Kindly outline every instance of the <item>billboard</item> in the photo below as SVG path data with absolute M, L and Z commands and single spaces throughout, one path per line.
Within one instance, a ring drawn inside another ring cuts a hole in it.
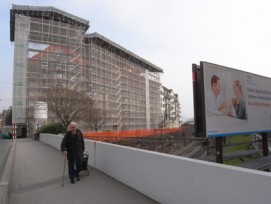
M 227 136 L 237 134 L 244 134 L 266 132 L 271 132 L 271 82 L 270 78 L 265 77 L 246 72 L 206 62 L 201 62 L 204 102 L 203 108 L 206 132 L 207 137 Z

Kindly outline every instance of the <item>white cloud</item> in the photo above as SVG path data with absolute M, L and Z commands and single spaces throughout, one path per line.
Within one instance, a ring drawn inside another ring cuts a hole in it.
M 269 1 L 235 0 L 220 1 L 214 0 L 170 0 L 166 1 L 158 0 L 139 0 L 135 1 L 119 0 L 54 0 L 47 1 L 45 0 L 39 1 L 18 0 L 11 3 L 18 4 L 22 4 L 52 6 L 78 16 L 90 21 L 91 27 L 88 32 L 98 32 L 106 37 L 165 70 L 161 78 L 165 86 L 174 90 L 174 92 L 179 94 L 181 104 L 182 114 L 187 117 L 193 117 L 192 79 L 191 68 L 192 63 L 198 63 L 202 60 L 266 76 L 271 78 L 271 69 L 268 67 L 271 48 L 271 31 L 269 24 L 271 18 L 270 5 Z M 9 20 L 8 11 L 4 21 L 8 30 L 9 28 Z M 10 1 L 4 1 L 4 3 L 11 5 Z M 0 9 L 11 9 L 7 6 Z M 8 56 L 13 56 L 12 51 Z

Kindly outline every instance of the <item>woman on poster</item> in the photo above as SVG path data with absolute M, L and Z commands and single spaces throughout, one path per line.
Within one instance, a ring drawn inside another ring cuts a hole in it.
M 232 105 L 233 109 L 228 115 L 232 117 L 234 117 L 245 120 L 247 119 L 246 108 L 245 100 L 244 99 L 242 90 L 242 86 L 239 80 L 235 80 L 234 82 L 234 86 L 233 88 L 235 96 L 236 97 L 232 98 Z

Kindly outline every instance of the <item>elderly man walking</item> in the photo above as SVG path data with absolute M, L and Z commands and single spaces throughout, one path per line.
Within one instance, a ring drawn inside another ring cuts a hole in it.
M 69 126 L 70 130 L 66 133 L 61 143 L 61 149 L 67 158 L 68 160 L 68 172 L 70 180 L 70 181 L 73 185 L 75 182 L 75 177 L 79 182 L 80 180 L 79 174 L 81 169 L 83 156 L 83 152 L 85 148 L 85 145 L 84 140 L 81 132 L 78 128 L 77 130 L 77 125 L 75 122 L 71 122 Z

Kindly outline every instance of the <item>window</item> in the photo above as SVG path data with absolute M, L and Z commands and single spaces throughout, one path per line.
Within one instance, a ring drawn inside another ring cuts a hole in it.
M 62 68 L 62 64 L 60 63 L 56 63 L 56 68 L 57 70 L 61 70 Z
M 69 64 L 69 69 L 72 70 L 73 70 L 75 66 L 73 64 Z
M 62 79 L 63 77 L 63 75 L 59 73 L 57 74 L 56 74 L 55 78 L 58 79 Z
M 48 78 L 48 74 L 47 73 L 43 73 L 42 76 L 43 79 L 47 79 Z
M 48 62 L 46 61 L 41 61 L 41 66 L 44 67 L 48 67 Z

